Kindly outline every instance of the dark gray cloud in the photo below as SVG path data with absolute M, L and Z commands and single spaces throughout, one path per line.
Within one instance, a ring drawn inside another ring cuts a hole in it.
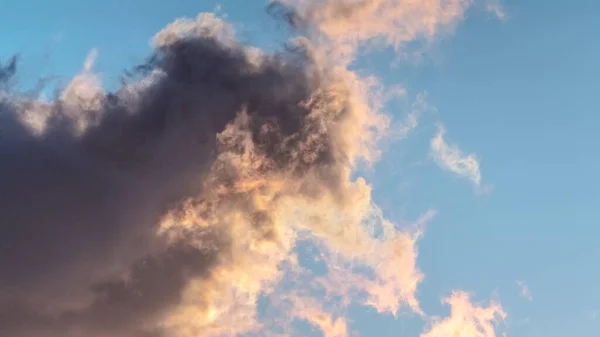
M 0 82 L 7 84 L 0 98 L 0 335 L 9 337 L 40 336 L 148 336 L 161 333 L 156 323 L 162 312 L 177 304 L 188 280 L 209 275 L 212 268 L 223 262 L 217 257 L 228 246 L 227 232 L 218 228 L 191 230 L 189 235 L 203 238 L 171 240 L 156 234 L 162 217 L 188 199 L 204 200 L 207 173 L 218 180 L 220 185 L 234 186 L 241 172 L 213 168 L 216 157 L 226 151 L 241 153 L 245 148 L 230 142 L 227 147 L 220 146 L 216 136 L 244 110 L 250 117 L 249 129 L 254 146 L 269 162 L 258 171 L 267 177 L 281 172 L 300 177 L 315 165 L 334 171 L 337 154 L 329 144 L 330 135 L 307 117 L 315 106 L 327 105 L 328 95 L 315 95 L 321 87 L 321 80 L 312 69 L 317 66 L 302 48 L 285 50 L 272 55 L 252 56 L 245 47 L 209 34 L 192 34 L 159 46 L 147 63 L 136 68 L 120 90 L 112 93 L 93 92 L 93 97 L 62 96 L 51 102 L 43 102 L 8 90 L 8 84 L 16 72 L 16 58 L 0 69 Z M 265 212 L 250 210 L 256 228 L 269 225 L 269 216 Z M 34 131 L 27 119 L 32 116 L 43 121 L 43 130 Z M 337 114 L 343 117 L 343 104 Z M 339 175 L 333 171 L 326 178 Z M 299 158 L 301 152 L 311 156 Z
M 390 0 L 346 1 L 272 0 L 267 10 L 290 28 L 290 40 L 276 52 L 268 53 L 238 42 L 230 24 L 207 12 L 194 19 L 177 19 L 154 37 L 155 50 L 145 63 L 125 72 L 122 87 L 107 93 L 91 71 L 92 57 L 85 62 L 84 70 L 50 101 L 31 97 L 37 90 L 19 94 L 14 79 L 18 76 L 16 59 L 7 61 L 0 69 L 0 287 L 0 337 L 211 337 L 263 332 L 256 304 L 261 295 L 275 297 L 283 274 L 302 275 L 295 264 L 297 239 L 312 240 L 330 253 L 326 273 L 331 282 L 316 282 L 281 298 L 291 304 L 273 319 L 283 326 L 293 319 L 305 319 L 327 334 L 343 335 L 348 331 L 344 320 L 334 320 L 320 299 L 301 298 L 319 283 L 319 290 L 349 303 L 345 297 L 355 294 L 381 312 L 397 313 L 402 303 L 421 313 L 415 293 L 422 276 L 416 265 L 415 236 L 397 231 L 371 203 L 371 187 L 354 172 L 361 162 L 377 159 L 376 143 L 388 125 L 388 118 L 379 111 L 384 97 L 376 80 L 349 70 L 360 44 L 373 40 L 397 46 L 424 35 L 428 39 L 435 29 L 449 27 L 465 12 L 461 1 L 451 2 L 441 14 L 439 1 L 425 4 Z M 370 276 L 354 275 L 363 266 Z M 372 229 L 381 228 L 377 237 Z

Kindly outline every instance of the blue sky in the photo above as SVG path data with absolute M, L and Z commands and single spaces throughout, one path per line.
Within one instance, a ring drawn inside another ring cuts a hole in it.
M 600 192 L 597 126 L 600 122 L 597 99 L 600 47 L 594 40 L 600 35 L 600 23 L 597 19 L 600 2 L 592 0 L 520 1 L 503 1 L 507 17 L 502 21 L 485 12 L 470 10 L 454 32 L 435 42 L 420 61 L 388 66 L 389 55 L 378 55 L 358 62 L 367 65 L 387 84 L 400 83 L 407 87 L 409 103 L 418 93 L 427 92 L 426 99 L 431 108 L 419 119 L 419 125 L 408 138 L 391 144 L 371 176 L 377 201 L 391 219 L 413 218 L 429 209 L 436 209 L 439 214 L 428 225 L 419 246 L 419 265 L 426 277 L 418 292 L 425 311 L 444 314 L 438 300 L 456 288 L 472 292 L 477 300 L 498 299 L 508 313 L 506 330 L 511 337 L 597 336 L 600 329 L 600 288 L 598 231 Z M 214 10 L 218 4 L 210 1 L 75 1 L 3 0 L 0 14 L 1 58 L 18 51 L 23 57 L 24 82 L 31 80 L 27 75 L 58 74 L 66 79 L 78 72 L 92 47 L 99 51 L 95 69 L 109 86 L 122 69 L 142 60 L 149 50 L 148 41 L 157 31 L 176 18 Z M 494 185 L 488 193 L 477 193 L 469 181 L 438 166 L 430 154 L 430 142 L 441 122 L 445 127 L 444 140 L 460 147 L 465 154 L 475 153 L 480 162 L 483 185 Z M 223 0 L 218 3 L 244 39 L 264 47 L 272 43 L 275 24 L 267 18 L 262 1 Z M 367 335 L 404 336 L 417 334 L 411 319 L 381 317 L 370 311 L 358 310 L 352 313 L 358 329 Z M 401 118 L 407 104 L 388 104 L 389 112 Z M 531 291 L 531 300 L 522 296 L 518 280 Z

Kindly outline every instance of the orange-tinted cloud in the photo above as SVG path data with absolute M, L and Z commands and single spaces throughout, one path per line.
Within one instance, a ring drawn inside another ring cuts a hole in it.
M 472 303 L 469 294 L 462 292 L 455 292 L 449 297 L 444 299 L 443 302 L 451 307 L 451 312 L 448 318 L 434 320 L 429 330 L 422 334 L 421 337 L 496 337 L 496 324 L 507 317 L 499 303 L 492 302 L 487 306 L 482 306 Z
M 348 67 L 360 44 L 380 40 L 397 48 L 414 39 L 431 38 L 457 23 L 472 2 L 457 0 L 414 1 L 386 0 L 344 1 L 332 0 L 323 2 L 285 1 L 271 3 L 272 10 L 287 14 L 296 35 L 282 51 L 270 54 L 239 43 L 230 24 L 210 13 L 178 20 L 155 35 L 153 56 L 132 71 L 124 86 L 115 92 L 105 91 L 91 70 L 92 59 L 54 101 L 43 101 L 5 90 L 0 97 L 0 133 L 5 141 L 0 150 L 0 184 L 3 188 L 0 209 L 0 238 L 4 252 L 0 257 L 0 334 L 21 337 L 44 333 L 46 337 L 99 336 L 126 337 L 169 336 L 232 336 L 244 333 L 270 334 L 272 329 L 259 316 L 257 302 L 266 295 L 279 300 L 288 318 L 280 322 L 285 328 L 294 318 L 308 321 L 330 337 L 346 336 L 349 332 L 343 313 L 353 300 L 394 315 L 404 306 L 425 317 L 417 298 L 418 285 L 424 277 L 417 265 L 417 244 L 424 223 L 433 217 L 434 211 L 425 212 L 413 229 L 399 229 L 386 219 L 371 199 L 371 186 L 354 172 L 361 165 L 373 163 L 379 157 L 378 141 L 385 136 L 391 120 L 382 110 L 381 84 L 373 77 L 359 75 Z M 446 331 L 462 321 L 466 329 L 484 326 L 486 334 L 473 337 L 491 337 L 490 309 L 478 308 L 459 295 L 450 299 L 454 315 L 430 331 Z M 296 247 L 304 239 L 322 250 L 326 272 L 306 283 L 288 281 L 312 274 L 299 265 Z M 294 292 L 279 292 L 288 283 L 294 286 Z M 417 125 L 415 117 L 408 120 L 409 129 Z

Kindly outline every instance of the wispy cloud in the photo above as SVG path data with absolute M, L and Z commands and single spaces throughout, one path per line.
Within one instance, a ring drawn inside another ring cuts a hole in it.
M 430 144 L 431 154 L 438 166 L 445 170 L 449 171 L 469 180 L 478 190 L 483 186 L 481 186 L 482 176 L 480 170 L 480 164 L 478 159 L 474 153 L 465 154 L 456 144 L 450 144 L 445 139 L 445 130 L 444 126 L 439 124 L 437 133 L 431 140 Z
M 498 18 L 503 21 L 507 19 L 507 14 L 504 8 L 500 2 L 499 0 L 488 0 L 486 6 L 487 11 L 492 13 Z
M 524 298 L 530 301 L 533 300 L 533 297 L 529 288 L 525 282 L 521 281 L 517 281 L 517 285 L 518 285 L 520 291 L 520 295 Z
M 411 107 L 409 112 L 405 115 L 402 121 L 395 123 L 390 126 L 388 135 L 395 140 L 399 140 L 407 138 L 419 125 L 419 120 L 425 112 L 434 108 L 427 101 L 427 92 L 422 92 L 417 95 Z
M 485 10 L 490 11 L 501 18 L 503 12 L 497 0 L 476 1 L 472 0 L 439 0 L 417 1 L 381 0 L 349 1 L 345 0 L 313 1 L 309 0 L 278 0 L 281 2 L 294 5 L 298 10 L 301 20 L 296 20 L 299 25 L 304 20 L 313 25 L 335 45 L 338 52 L 352 57 L 357 45 L 364 44 L 365 41 L 387 44 L 392 46 L 398 51 L 408 43 L 416 41 L 431 41 L 440 36 L 452 32 L 457 24 L 464 18 L 466 12 L 473 4 L 480 3 L 486 5 Z

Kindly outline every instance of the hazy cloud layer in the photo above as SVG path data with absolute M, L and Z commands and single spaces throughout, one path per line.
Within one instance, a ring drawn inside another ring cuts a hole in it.
M 390 119 L 382 111 L 380 86 L 375 78 L 363 77 L 347 68 L 361 43 L 379 39 L 395 46 L 422 36 L 428 38 L 460 21 L 471 1 L 317 1 L 272 1 L 268 10 L 291 23 L 293 37 L 285 47 L 272 55 L 239 43 L 230 24 L 207 12 L 194 19 L 179 19 L 154 36 L 154 52 L 147 62 L 132 69 L 117 92 L 106 92 L 92 70 L 95 53 L 91 53 L 82 70 L 53 101 L 37 99 L 10 90 L 17 63 L 9 60 L 0 70 L 0 201 L 0 335 L 12 337 L 79 337 L 233 336 L 242 333 L 275 334 L 275 328 L 289 334 L 292 320 L 306 320 L 331 337 L 350 335 L 344 311 L 352 301 L 371 306 L 382 312 L 395 314 L 404 307 L 426 317 L 417 300 L 417 288 L 423 277 L 417 266 L 417 245 L 424 223 L 433 217 L 434 211 L 425 213 L 411 230 L 399 231 L 371 201 L 371 188 L 364 179 L 352 176 L 357 166 L 373 162 L 378 156 L 377 141 L 386 134 Z M 435 324 L 425 336 L 454 336 L 457 331 L 469 332 L 462 337 L 493 337 L 493 318 L 502 311 L 496 304 L 488 308 L 473 306 L 466 295 L 451 296 L 452 316 Z M 326 272 L 319 276 L 298 262 L 298 245 L 305 240 L 319 249 Z M 260 318 L 256 302 L 267 298 L 279 314 Z M 416 118 L 407 121 L 410 128 L 416 126 Z

